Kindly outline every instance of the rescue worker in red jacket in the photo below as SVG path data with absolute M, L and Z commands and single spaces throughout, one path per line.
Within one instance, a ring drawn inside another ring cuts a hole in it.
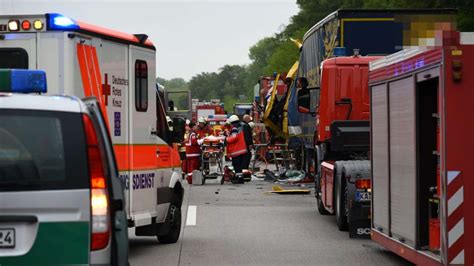
M 238 183 L 244 183 L 244 178 L 243 180 L 242 172 L 244 165 L 246 156 L 248 152 L 243 130 L 239 119 L 237 115 L 232 115 L 227 121 L 227 123 L 231 124 L 232 128 L 228 137 L 226 138 L 227 156 L 232 158 L 232 165 L 234 169 L 236 179 L 238 180 Z
M 199 138 L 198 135 L 195 130 L 195 125 L 192 121 L 189 125 L 190 129 L 187 141 L 185 144 L 186 148 L 186 168 L 187 176 L 186 178 L 189 184 L 192 184 L 192 173 L 194 170 L 198 170 L 200 169 L 201 149 L 198 143 Z
M 198 120 L 196 131 L 196 132 L 198 135 L 199 139 L 202 139 L 208 136 L 212 135 L 212 129 L 208 124 L 205 118 L 203 117 L 199 117 Z

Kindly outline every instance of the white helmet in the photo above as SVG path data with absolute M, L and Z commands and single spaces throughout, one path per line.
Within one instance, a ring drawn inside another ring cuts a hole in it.
M 197 122 L 200 123 L 206 123 L 206 119 L 203 117 L 199 117 Z
M 229 117 L 226 122 L 227 124 L 231 124 L 231 123 L 239 121 L 239 117 L 237 115 L 233 115 Z
M 247 124 L 251 127 L 249 128 L 254 128 L 255 127 L 255 123 L 254 122 L 250 122 Z
M 186 123 L 185 121 L 186 125 L 188 125 L 192 122 L 188 119 L 186 119 Z

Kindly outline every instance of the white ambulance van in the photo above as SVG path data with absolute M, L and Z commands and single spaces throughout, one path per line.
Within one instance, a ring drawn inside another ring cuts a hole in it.
M 59 14 L 46 14 L 42 15 L 24 15 L 0 16 L 0 68 L 35 69 L 46 70 L 47 78 L 48 95 L 73 95 L 81 98 L 93 96 L 97 98 L 108 125 L 121 177 L 125 187 L 126 208 L 129 227 L 135 227 L 135 235 L 148 236 L 157 236 L 161 243 L 173 243 L 178 240 L 181 226 L 181 207 L 184 191 L 180 178 L 180 157 L 175 142 L 179 141 L 170 132 L 167 124 L 165 106 L 162 99 L 158 98 L 155 86 L 155 47 L 145 34 L 128 34 L 80 22 Z

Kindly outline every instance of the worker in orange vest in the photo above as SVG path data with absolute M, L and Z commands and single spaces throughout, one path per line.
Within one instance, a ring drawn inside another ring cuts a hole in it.
M 227 121 L 228 124 L 231 124 L 232 128 L 228 137 L 226 138 L 227 156 L 232 158 L 232 165 L 234 169 L 235 175 L 236 180 L 237 178 L 238 183 L 244 183 L 244 178 L 243 180 L 242 172 L 244 165 L 246 156 L 248 152 L 244 134 L 239 118 L 235 115 L 232 115 Z
M 192 184 L 192 172 L 195 170 L 200 170 L 201 149 L 198 143 L 199 138 L 198 135 L 195 130 L 195 125 L 192 121 L 189 126 L 190 128 L 189 135 L 188 133 L 188 138 L 185 144 L 186 148 L 186 168 L 187 176 L 186 178 L 189 184 Z

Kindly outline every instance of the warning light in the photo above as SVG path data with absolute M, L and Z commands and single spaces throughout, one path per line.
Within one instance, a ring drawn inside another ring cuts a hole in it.
M 39 70 L 12 69 L 0 69 L 0 92 L 27 93 L 47 93 L 46 72 Z
M 21 27 L 23 30 L 29 30 L 31 29 L 31 25 L 30 21 L 26 20 L 24 20 L 23 22 L 22 20 Z
M 19 31 L 20 28 L 19 27 L 20 25 L 19 20 L 10 20 L 8 23 L 8 27 L 9 31 Z
M 42 30 L 43 28 L 43 22 L 39 20 L 35 20 L 33 24 L 34 29 L 37 30 Z
M 78 24 L 73 20 L 72 19 L 67 17 L 60 14 L 52 13 L 48 14 L 46 14 L 48 21 L 47 27 L 51 30 L 78 30 L 79 28 Z

